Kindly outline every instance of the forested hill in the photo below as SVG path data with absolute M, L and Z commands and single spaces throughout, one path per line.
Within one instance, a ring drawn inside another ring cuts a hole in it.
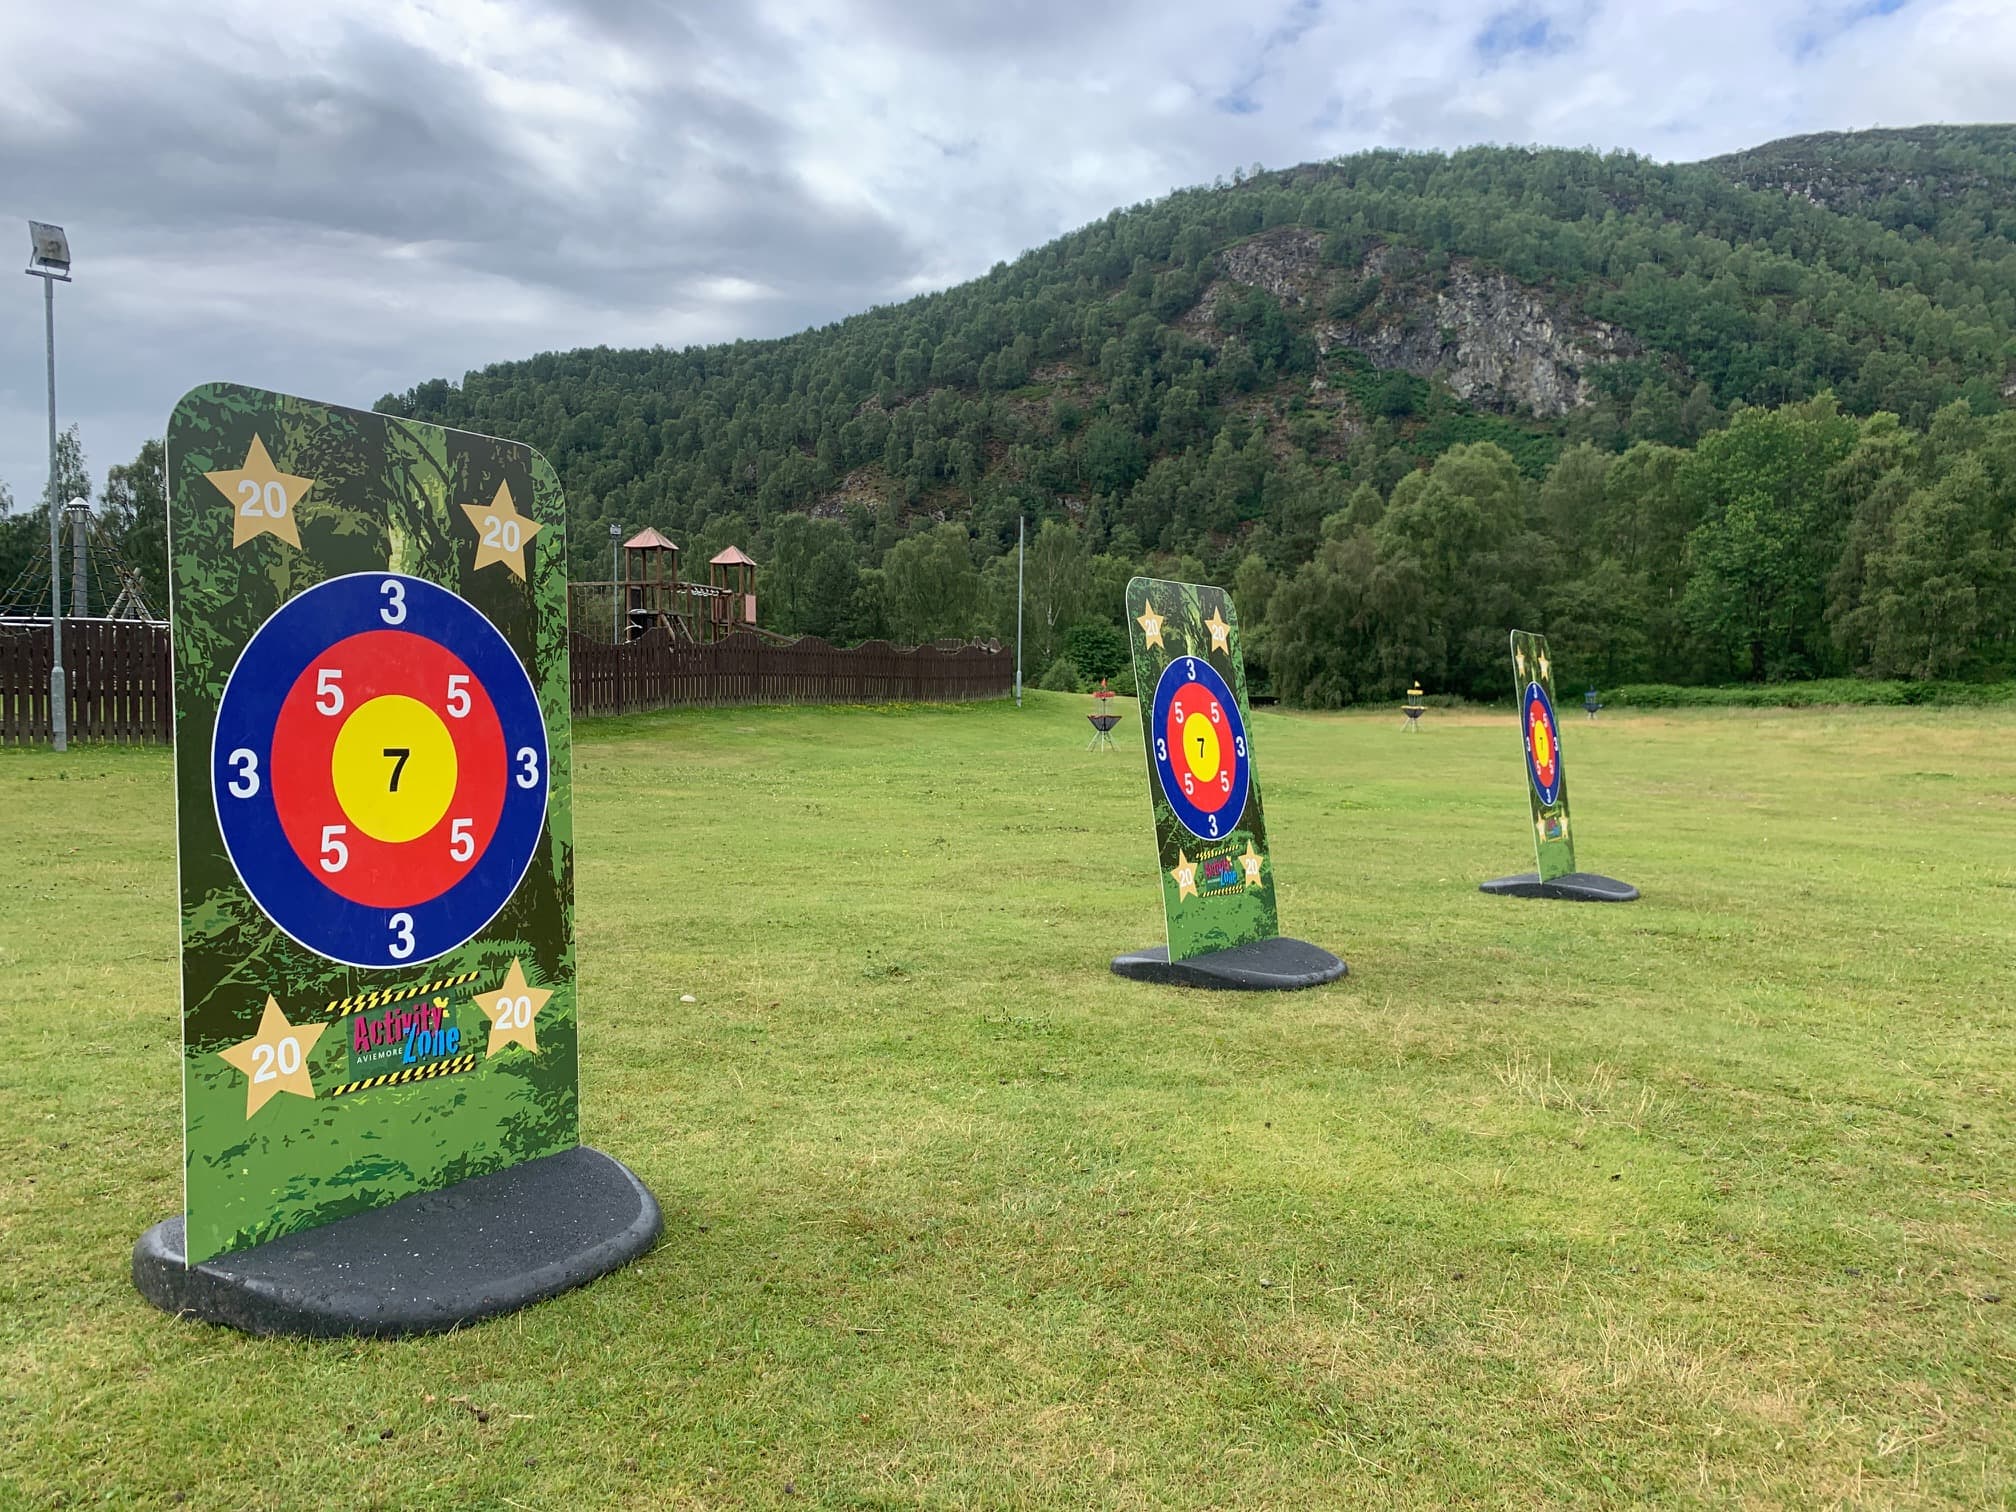
M 1011 625 L 1015 519 L 1032 527 L 1032 664 L 1061 680 L 1107 668 L 1123 578 L 1142 567 L 1235 583 L 1257 671 L 1286 696 L 1319 703 L 1389 695 L 1413 676 L 1460 692 L 1497 693 L 1509 623 L 1551 630 L 1570 677 L 1694 680 L 1875 671 L 1906 677 L 2004 672 L 2016 605 L 2008 515 L 2016 506 L 2016 440 L 2004 412 L 2016 388 L 2016 126 L 1806 136 L 1693 166 L 1545 148 L 1369 153 L 1179 192 L 1111 215 L 959 287 L 780 340 L 676 351 L 594 349 L 538 356 L 386 397 L 383 410 L 527 439 L 555 461 L 570 492 L 578 578 L 597 576 L 608 522 L 668 529 L 696 562 L 733 539 L 762 562 L 765 621 L 833 636 L 995 633 Z M 1971 576 L 1925 610 L 1909 577 L 1964 558 Z
M 1713 159 L 1701 165 L 1748 187 L 1796 194 L 1832 210 L 1865 216 L 1892 230 L 1920 232 L 1965 245 L 1993 236 L 2006 245 L 2016 220 L 2016 126 L 1930 127 L 1805 135 L 1778 140 L 1750 150 Z

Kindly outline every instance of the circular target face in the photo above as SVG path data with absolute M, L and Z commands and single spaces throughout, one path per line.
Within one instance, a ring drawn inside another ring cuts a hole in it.
M 515 652 L 488 619 L 457 595 L 423 579 L 387 573 L 350 575 L 324 582 L 290 599 L 253 634 L 228 679 L 217 715 L 211 761 L 217 818 L 230 859 L 254 900 L 284 933 L 319 955 L 356 967 L 386 968 L 425 962 L 480 933 L 515 891 L 535 851 L 545 818 L 549 775 L 545 724 L 534 689 Z
M 1246 733 L 1233 692 L 1224 679 L 1206 660 L 1181 656 L 1166 666 L 1157 684 L 1152 713 L 1156 777 L 1180 825 L 1202 840 L 1229 834 L 1243 814 L 1250 785 L 1251 769 Z
M 1559 738 L 1554 708 L 1545 687 L 1536 682 L 1529 682 L 1521 701 L 1524 738 L 1529 777 L 1542 805 L 1551 806 L 1559 800 L 1562 786 L 1562 769 Z

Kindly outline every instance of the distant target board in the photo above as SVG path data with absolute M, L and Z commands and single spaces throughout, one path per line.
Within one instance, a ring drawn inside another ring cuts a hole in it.
M 1559 733 L 1551 698 L 1546 688 L 1538 681 L 1530 681 L 1522 693 L 1522 709 L 1528 772 L 1536 795 L 1544 807 L 1559 804 L 1563 790 Z
M 1170 963 L 1277 936 L 1278 921 L 1264 815 L 1254 765 L 1233 605 L 1229 594 L 1217 587 L 1138 578 L 1128 583 L 1127 602 L 1138 695 L 1149 716 L 1143 721 Z
M 167 432 L 182 930 L 187 1260 L 192 1263 L 578 1144 L 563 496 L 550 465 L 524 445 L 221 383 L 194 390 L 177 405 Z
M 1515 630 L 1510 636 L 1529 789 L 1539 881 L 1547 882 L 1576 871 L 1560 735 L 1552 693 L 1552 667 L 1545 636 Z

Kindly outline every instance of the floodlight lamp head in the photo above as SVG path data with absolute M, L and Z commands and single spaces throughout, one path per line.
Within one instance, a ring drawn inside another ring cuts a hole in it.
M 60 226 L 30 220 L 29 225 L 31 240 L 31 262 L 26 272 L 35 275 L 68 279 L 71 265 L 71 257 L 66 234 Z
M 622 528 L 619 523 L 611 522 L 608 528 L 608 534 L 612 540 L 620 539 L 622 532 Z

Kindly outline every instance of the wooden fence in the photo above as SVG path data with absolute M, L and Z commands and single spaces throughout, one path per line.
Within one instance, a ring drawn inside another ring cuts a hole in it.
M 142 621 L 65 619 L 63 629 L 68 735 L 73 741 L 168 742 L 172 739 L 172 676 L 167 628 Z M 47 622 L 0 623 L 0 745 L 46 743 L 50 738 L 50 636 Z
M 663 630 L 656 630 L 620 646 L 572 636 L 572 707 L 577 716 L 612 714 L 687 705 L 957 701 L 1005 697 L 1013 693 L 1013 653 L 986 644 L 946 642 L 910 649 L 875 641 L 844 649 L 812 636 L 781 643 L 755 634 L 737 633 L 708 646 L 673 641 Z
M 815 637 L 784 643 L 742 632 L 707 646 L 673 641 L 663 630 L 619 646 L 571 636 L 572 708 L 578 717 L 691 705 L 956 701 L 1004 697 L 1012 692 L 1013 654 L 977 643 L 942 643 L 909 649 L 878 641 L 851 648 L 835 647 Z M 64 649 L 71 740 L 169 743 L 172 739 L 172 674 L 166 627 L 135 621 L 65 620 Z M 46 743 L 50 737 L 49 683 L 50 637 L 45 622 L 0 623 L 0 745 Z

